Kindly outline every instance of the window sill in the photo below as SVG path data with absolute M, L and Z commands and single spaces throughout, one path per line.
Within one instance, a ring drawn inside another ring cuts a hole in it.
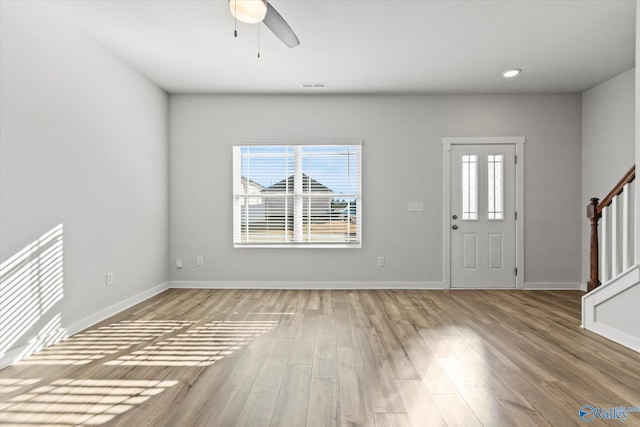
M 287 248 L 310 249 L 326 248 L 335 249 L 358 249 L 362 247 L 361 242 L 356 243 L 284 243 L 280 244 L 268 243 L 260 244 L 252 243 L 248 244 L 234 243 L 234 248 Z

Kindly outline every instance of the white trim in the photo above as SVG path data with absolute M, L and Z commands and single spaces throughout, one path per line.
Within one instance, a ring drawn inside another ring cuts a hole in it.
M 131 307 L 161 293 L 170 288 L 170 282 L 166 282 L 148 290 L 142 292 L 110 306 L 71 324 L 67 328 L 70 335 L 75 334 Z
M 515 167 L 516 173 L 516 201 L 515 208 L 518 216 L 516 223 L 516 265 L 518 272 L 516 279 L 516 289 L 526 289 L 524 278 L 525 272 L 524 241 L 525 237 L 524 228 L 525 219 L 524 188 L 524 145 L 527 139 L 523 136 L 508 136 L 504 137 L 442 137 L 443 151 L 443 284 L 445 288 L 451 288 L 451 262 L 450 247 L 451 231 L 450 227 L 451 205 L 450 193 L 451 171 L 450 163 L 451 159 L 451 145 L 488 145 L 509 144 L 514 145 L 517 162 Z
M 277 281 L 171 281 L 169 287 L 176 289 L 276 289 L 281 290 L 285 289 L 300 290 L 371 290 L 375 289 L 388 290 L 441 290 L 445 288 L 441 282 L 311 282 L 289 281 L 285 282 Z
M 170 288 L 170 281 L 135 295 L 101 310 L 91 315 L 77 321 L 67 326 L 61 325 L 65 331 L 63 339 L 82 331 L 96 324 L 152 297 Z M 0 360 L 0 369 L 7 367 L 35 353 L 35 351 L 29 352 L 25 352 L 29 346 L 28 342 L 5 353 Z
M 524 282 L 524 290 L 582 290 L 582 283 L 574 283 L 568 282 L 564 283 L 560 282 Z
M 640 353 L 640 339 L 613 328 L 607 325 L 600 323 L 595 323 L 587 328 L 588 330 L 597 334 L 605 338 L 615 342 L 639 353 Z
M 34 353 L 29 353 L 23 354 L 29 346 L 29 342 L 14 348 L 5 353 L 0 360 L 0 369 L 3 369 L 29 356 Z
M 451 213 L 451 197 L 450 193 L 451 181 L 451 142 L 446 142 L 447 138 L 443 138 L 442 142 L 443 144 L 443 237 L 442 244 L 443 250 L 442 254 L 443 264 L 443 284 L 445 288 L 451 289 L 451 232 L 449 228 Z
M 442 137 L 442 143 L 446 145 L 464 145 L 477 144 L 481 145 L 504 144 L 515 144 L 517 145 L 526 143 L 526 138 L 523 136 L 508 136 L 506 137 Z
M 640 338 L 632 336 L 625 332 L 614 328 L 606 324 L 599 322 L 596 315 L 598 306 L 635 286 L 640 286 L 640 266 L 636 265 L 609 282 L 600 286 L 582 297 L 582 322 L 581 327 L 598 334 L 633 350 L 640 353 Z
M 255 248 L 262 249 L 266 248 L 273 249 L 289 249 L 293 248 L 296 249 L 359 249 L 363 246 L 361 242 L 353 243 L 329 243 L 331 242 L 323 243 L 311 243 L 299 242 L 297 243 L 262 243 L 264 244 L 256 243 L 234 243 L 234 249 Z
M 582 298 L 592 298 L 594 302 L 594 306 L 601 304 L 614 297 L 640 281 L 640 266 L 634 266 L 610 281 L 603 284 L 586 295 Z
M 172 289 L 267 289 L 322 290 L 364 290 L 373 289 L 396 290 L 440 290 L 449 289 L 441 282 L 317 282 L 279 281 L 171 281 L 168 287 Z M 525 282 L 524 290 L 581 290 L 581 283 L 562 282 Z M 503 288 L 491 288 L 490 290 L 510 290 Z M 462 290 L 466 288 L 455 288 Z
M 337 139 L 315 140 L 286 140 L 277 139 L 273 140 L 263 140 L 240 142 L 233 143 L 233 146 L 249 146 L 272 145 L 357 145 L 362 146 L 364 143 L 363 139 Z

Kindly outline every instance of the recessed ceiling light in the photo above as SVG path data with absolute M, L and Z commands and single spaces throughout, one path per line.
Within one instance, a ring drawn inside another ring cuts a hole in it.
M 506 78 L 510 78 L 518 76 L 522 71 L 522 70 L 517 68 L 515 69 L 510 69 L 503 72 L 502 75 Z

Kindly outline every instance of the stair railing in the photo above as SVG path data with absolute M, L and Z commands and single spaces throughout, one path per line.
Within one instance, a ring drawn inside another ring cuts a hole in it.
M 587 284 L 588 292 L 614 279 L 631 267 L 634 261 L 634 253 L 633 235 L 634 219 L 633 182 L 635 178 L 635 164 L 601 202 L 598 198 L 592 198 L 590 203 L 587 207 L 587 217 L 591 220 L 590 257 L 590 279 Z M 598 227 L 601 219 L 601 239 L 599 236 Z

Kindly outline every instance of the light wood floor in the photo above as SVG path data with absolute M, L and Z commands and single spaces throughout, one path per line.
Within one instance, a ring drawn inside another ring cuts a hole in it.
M 595 407 L 640 406 L 640 355 L 580 328 L 580 291 L 378 291 L 170 290 L 0 372 L 2 388 L 0 424 L 26 426 L 81 425 L 190 427 L 195 426 L 521 426 L 561 426 L 584 425 L 577 412 L 585 403 Z M 609 425 L 640 426 L 640 413 L 631 413 L 625 423 L 610 419 Z M 588 425 L 605 425 L 597 419 Z

